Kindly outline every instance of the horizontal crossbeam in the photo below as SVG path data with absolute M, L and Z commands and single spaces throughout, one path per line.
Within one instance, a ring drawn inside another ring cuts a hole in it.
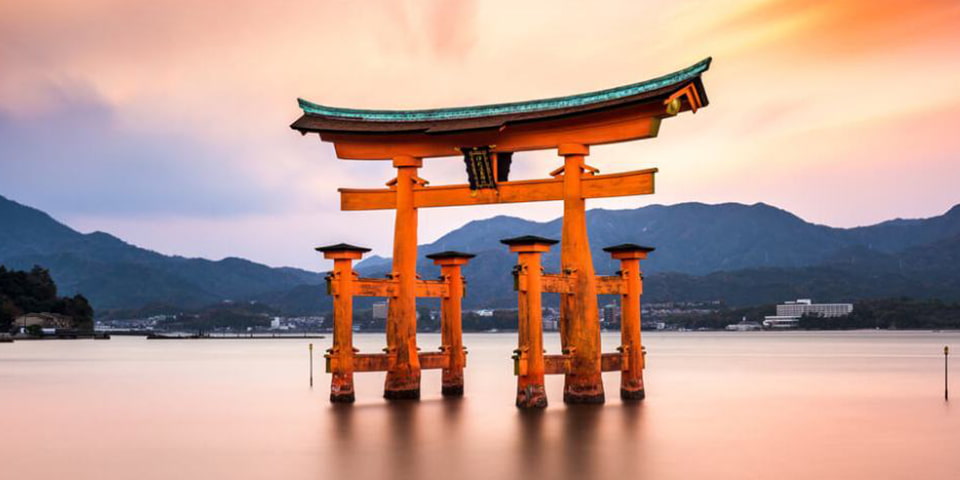
M 568 354 L 554 354 L 550 355 L 544 355 L 544 375 L 573 373 L 572 364 L 573 356 Z M 601 371 L 622 371 L 624 366 L 628 364 L 625 353 L 601 353 Z M 517 365 L 514 372 L 526 372 L 526 365 Z M 528 360 L 524 357 L 515 357 L 515 362 L 524 362 Z
M 541 288 L 544 293 L 551 293 L 570 294 L 576 292 L 576 274 L 543 274 L 541 277 Z M 618 276 L 597 276 L 597 293 L 601 295 L 610 294 L 622 294 L 625 290 L 625 284 L 622 278 Z M 526 291 L 526 283 L 523 277 L 518 284 L 518 288 L 522 291 Z
M 367 297 L 395 297 L 398 295 L 399 285 L 397 280 L 388 278 L 381 279 L 362 278 L 352 281 L 352 293 L 354 296 Z M 448 283 L 442 280 L 418 280 L 416 284 L 416 297 L 432 297 L 443 298 L 449 296 L 449 287 Z M 334 281 L 329 284 L 329 291 L 331 295 L 336 295 L 340 294 L 340 287 L 338 282 Z
M 471 190 L 468 184 L 437 186 L 414 186 L 414 207 L 419 208 L 546 201 L 563 200 L 563 176 L 557 178 L 506 182 L 499 183 L 495 189 L 485 189 Z M 587 175 L 582 178 L 582 198 L 599 198 L 650 194 L 654 193 L 654 176 L 658 169 L 643 170 L 602 175 Z M 341 210 L 350 211 L 396 209 L 396 189 L 351 189 L 341 188 Z
M 374 372 L 389 371 L 397 361 L 395 355 L 384 353 L 355 353 L 352 358 L 353 372 Z M 449 368 L 450 362 L 450 352 L 420 352 L 418 355 L 421 369 L 442 369 Z M 339 373 L 342 369 L 341 362 L 339 358 L 333 355 L 327 355 L 326 369 L 327 373 Z

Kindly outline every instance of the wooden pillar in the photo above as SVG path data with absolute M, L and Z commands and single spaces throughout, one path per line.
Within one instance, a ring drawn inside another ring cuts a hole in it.
M 545 366 L 542 329 L 542 268 L 541 255 L 549 250 L 558 241 L 534 236 L 525 236 L 501 240 L 501 242 L 509 246 L 512 252 L 518 253 L 518 268 L 516 272 L 516 288 L 518 292 L 518 348 L 515 352 L 514 358 L 517 383 L 516 405 L 520 408 L 546 408 L 547 400 L 544 385 Z
M 330 401 L 336 403 L 351 403 L 355 401 L 354 383 L 353 379 L 354 367 L 353 361 L 355 352 L 352 341 L 353 291 L 354 273 L 352 269 L 352 261 L 362 258 L 363 253 L 370 251 L 370 249 L 344 244 L 316 248 L 316 250 L 323 253 L 325 259 L 334 259 L 334 269 L 327 279 L 329 292 L 333 297 L 333 312 L 334 332 L 333 345 L 325 356 L 327 363 L 327 371 L 332 374 Z
M 624 400 L 642 400 L 645 395 L 643 379 L 644 358 L 641 337 L 641 311 L 642 277 L 639 260 L 644 259 L 654 248 L 631 244 L 623 244 L 603 249 L 615 259 L 620 260 L 620 273 L 624 283 L 621 295 L 622 306 L 621 323 L 621 344 L 620 349 L 622 357 L 620 396 Z
M 396 360 L 386 375 L 384 397 L 388 399 L 419 399 L 421 373 L 416 341 L 416 306 L 417 210 L 414 205 L 413 188 L 417 179 L 417 169 L 422 166 L 422 159 L 408 156 L 398 156 L 393 159 L 393 163 L 397 170 L 395 231 L 393 257 L 393 277 L 398 282 L 397 295 L 389 299 L 387 325 L 387 353 L 395 356 Z
M 448 288 L 448 295 L 441 298 L 441 350 L 448 355 L 448 367 L 442 370 L 442 396 L 462 396 L 464 389 L 464 368 L 466 364 L 466 353 L 462 340 L 462 299 L 465 293 L 464 280 L 460 268 L 476 255 L 460 252 L 446 251 L 426 256 L 441 267 L 441 275 Z
M 585 206 L 581 182 L 584 169 L 584 157 L 589 154 L 589 147 L 578 144 L 561 144 L 557 152 L 565 159 L 563 174 L 563 197 L 564 203 L 561 252 L 561 264 L 563 273 L 576 276 L 574 292 L 561 295 L 561 338 L 564 351 L 572 356 L 572 369 L 565 377 L 564 403 L 604 403 L 604 393 L 601 375 L 601 352 L 597 289 L 586 225 Z

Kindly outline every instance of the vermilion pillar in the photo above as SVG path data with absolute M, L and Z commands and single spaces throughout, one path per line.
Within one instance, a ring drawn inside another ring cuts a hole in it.
M 397 294 L 389 299 L 387 325 L 387 351 L 389 355 L 395 355 L 396 360 L 386 374 L 384 397 L 388 399 L 419 399 L 421 372 L 416 342 L 416 272 L 418 215 L 414 203 L 413 189 L 417 179 L 417 169 L 422 166 L 422 159 L 408 156 L 398 156 L 393 159 L 393 165 L 397 168 L 395 234 L 393 256 L 393 278 L 397 280 Z
M 563 219 L 561 253 L 561 265 L 564 273 L 574 275 L 576 283 L 572 293 L 561 295 L 561 337 L 563 349 L 572 356 L 571 371 L 565 375 L 564 403 L 604 403 L 604 393 L 601 375 L 601 359 L 600 328 L 598 310 L 597 288 L 586 226 L 585 205 L 581 180 L 585 168 L 584 157 L 589 154 L 589 147 L 578 144 L 561 144 L 558 149 L 559 156 L 564 156 L 563 187 L 564 214 Z
M 645 395 L 642 371 L 644 367 L 643 347 L 641 341 L 641 311 L 642 277 L 639 260 L 645 259 L 654 248 L 631 244 L 623 244 L 603 249 L 621 264 L 620 273 L 623 280 L 621 326 L 621 353 L 623 357 L 622 366 L 620 395 L 623 400 L 642 400 Z
M 466 354 L 462 340 L 462 299 L 465 293 L 465 283 L 460 268 L 476 255 L 454 251 L 446 251 L 425 256 L 441 267 L 441 275 L 448 288 L 448 294 L 441 299 L 441 333 L 442 343 L 441 350 L 448 355 L 449 362 L 448 367 L 442 370 L 442 396 L 462 396 L 464 389 L 464 369 L 466 362 Z
M 542 268 L 541 255 L 549 250 L 558 241 L 534 236 L 523 236 L 500 241 L 509 246 L 512 252 L 518 253 L 518 268 L 516 275 L 518 298 L 518 347 L 514 356 L 517 378 L 517 389 L 516 406 L 522 408 L 546 408 L 547 400 L 544 385 L 545 365 L 542 332 Z
M 328 364 L 327 370 L 332 373 L 330 401 L 337 403 L 352 403 L 355 399 L 353 376 L 354 370 L 354 350 L 352 342 L 353 290 L 354 273 L 352 269 L 352 262 L 361 258 L 369 249 L 341 243 L 341 244 L 315 248 L 323 254 L 325 259 L 334 259 L 334 268 L 328 279 L 328 286 L 333 299 L 334 308 L 333 313 L 334 330 L 333 345 L 326 356 Z

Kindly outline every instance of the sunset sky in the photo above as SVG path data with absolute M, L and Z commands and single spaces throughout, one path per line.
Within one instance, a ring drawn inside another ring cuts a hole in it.
M 7 0 L 0 3 L 0 195 L 43 210 L 83 232 L 101 230 L 162 253 L 213 258 L 239 256 L 272 265 L 327 268 L 311 247 L 343 241 L 373 247 L 379 254 L 390 254 L 392 223 L 391 212 L 340 212 L 336 187 L 378 187 L 395 175 L 388 162 L 337 161 L 331 145 L 296 133 L 287 126 L 298 117 L 297 96 L 328 105 L 364 108 L 424 108 L 515 101 L 578 93 L 635 82 L 668 73 L 712 55 L 714 63 L 703 79 L 712 104 L 703 110 L 664 121 L 659 138 L 593 149 L 587 161 L 606 173 L 658 166 L 656 195 L 591 201 L 587 207 L 624 208 L 691 201 L 769 203 L 810 221 L 844 228 L 894 218 L 938 216 L 960 200 L 960 1 L 910 1 L 559 1 L 251 1 Z M 423 210 L 421 214 L 421 244 L 471 220 L 505 214 L 546 221 L 562 214 L 559 203 Z M 541 178 L 561 163 L 554 151 L 517 155 L 515 178 Z M 464 182 L 461 160 L 428 159 L 420 175 L 435 184 Z

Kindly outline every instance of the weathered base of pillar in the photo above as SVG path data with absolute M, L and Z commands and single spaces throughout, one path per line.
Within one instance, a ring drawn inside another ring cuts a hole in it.
M 389 400 L 420 400 L 420 388 L 404 390 L 385 390 L 383 397 Z
M 352 373 L 338 372 L 333 374 L 331 380 L 330 401 L 333 403 L 353 403 L 355 400 L 355 393 Z
M 605 396 L 602 382 L 577 384 L 569 381 L 565 387 L 563 402 L 569 404 L 601 404 L 605 403 Z
M 518 408 L 529 409 L 539 409 L 546 408 L 548 403 L 545 391 L 543 385 L 531 385 L 518 390 L 516 400 L 516 405 Z
M 462 397 L 464 393 L 464 389 L 463 385 L 443 385 L 441 390 L 442 396 L 449 397 Z
M 620 392 L 620 396 L 622 400 L 633 401 L 637 401 L 645 399 L 645 390 L 641 389 L 637 390 L 629 390 L 621 388 Z
M 421 373 L 419 368 L 413 368 L 409 365 L 399 367 L 393 371 L 388 371 L 386 375 L 383 398 L 390 400 L 420 400 L 420 383 Z
M 345 393 L 342 392 L 338 393 L 333 393 L 333 391 L 330 395 L 330 403 L 355 403 L 355 395 L 353 392 Z

